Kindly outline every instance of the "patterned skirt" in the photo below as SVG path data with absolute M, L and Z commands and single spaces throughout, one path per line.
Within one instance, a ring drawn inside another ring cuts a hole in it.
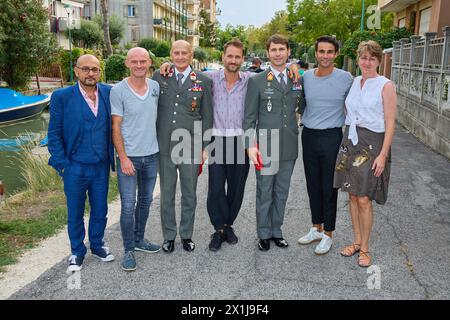
M 334 179 L 334 187 L 357 196 L 367 196 L 369 199 L 374 200 L 379 204 L 384 204 L 387 199 L 389 181 L 391 164 L 391 152 L 389 151 L 384 170 L 380 177 L 376 177 L 373 170 L 371 169 L 374 161 L 379 154 L 382 148 L 384 137 L 384 133 L 377 133 L 362 127 L 357 127 L 358 143 L 355 147 L 349 138 L 348 140 L 349 126 L 346 126 L 344 135 L 337 158 L 336 163 Z

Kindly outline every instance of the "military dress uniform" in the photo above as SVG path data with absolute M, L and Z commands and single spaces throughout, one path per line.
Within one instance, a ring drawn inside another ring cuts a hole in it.
M 259 249 L 268 250 L 271 245 L 261 248 L 261 240 L 275 240 L 276 246 L 287 247 L 287 243 L 283 238 L 281 228 L 284 218 L 284 213 L 289 191 L 290 181 L 298 154 L 298 127 L 296 113 L 301 112 L 304 105 L 303 89 L 301 83 L 294 83 L 285 75 L 285 82 L 281 83 L 275 76 L 274 72 L 269 68 L 264 72 L 259 74 L 249 80 L 248 88 L 245 105 L 245 113 L 243 127 L 246 132 L 246 147 L 255 146 L 256 141 L 262 154 L 263 167 L 261 171 L 256 170 L 257 183 L 256 202 L 257 233 L 260 240 Z M 255 137 L 248 137 L 250 131 L 254 130 Z
M 164 251 L 169 252 L 173 251 L 173 242 L 177 234 L 177 227 L 175 209 L 175 197 L 178 171 L 179 175 L 181 192 L 181 217 L 179 233 L 182 240 L 191 239 L 193 231 L 196 203 L 196 190 L 202 151 L 206 147 L 208 142 L 203 139 L 204 133 L 213 126 L 213 118 L 211 93 L 212 81 L 201 73 L 192 71 L 182 84 L 177 81 L 175 71 L 172 67 L 168 76 L 164 77 L 157 71 L 152 78 L 160 84 L 160 93 L 158 105 L 157 128 L 157 135 L 160 153 L 159 169 L 160 179 L 161 201 L 160 205 L 163 236 L 166 242 L 171 242 L 168 248 L 163 244 Z M 176 129 L 186 132 L 191 139 L 188 154 L 184 151 L 182 156 L 176 152 L 172 153 L 180 141 L 176 137 L 180 131 L 175 132 L 174 139 L 170 139 Z M 191 250 L 187 249 L 183 241 L 184 250 L 193 251 L 194 247 L 192 241 Z

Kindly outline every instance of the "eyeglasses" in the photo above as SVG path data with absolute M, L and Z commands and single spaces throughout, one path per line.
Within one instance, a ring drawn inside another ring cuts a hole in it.
M 102 70 L 96 67 L 91 68 L 87 67 L 76 67 L 79 69 L 85 74 L 90 74 L 88 73 L 92 71 L 93 74 L 97 74 Z

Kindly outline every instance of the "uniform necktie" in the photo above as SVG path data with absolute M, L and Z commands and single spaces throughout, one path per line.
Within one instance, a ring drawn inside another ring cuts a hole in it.
M 284 75 L 285 74 L 281 73 L 279 75 L 281 87 L 282 87 L 284 91 L 286 91 L 287 85 L 284 79 Z
M 183 84 L 182 78 L 183 80 L 184 74 L 182 73 L 178 73 L 177 77 L 178 79 L 178 84 L 179 88 L 181 88 Z

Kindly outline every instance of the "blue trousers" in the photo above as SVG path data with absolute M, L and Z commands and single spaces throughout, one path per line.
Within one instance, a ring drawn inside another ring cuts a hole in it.
M 135 243 L 144 239 L 145 229 L 149 215 L 150 206 L 153 200 L 153 193 L 157 178 L 158 158 L 158 154 L 139 157 L 129 157 L 136 171 L 134 176 L 128 176 L 123 173 L 121 169 L 120 161 L 117 159 L 117 169 L 119 189 L 121 201 L 121 213 L 120 222 L 125 252 L 133 251 L 135 247 Z M 138 189 L 137 194 L 137 203 L 136 200 L 136 188 Z
M 85 235 L 84 216 L 86 197 L 88 194 L 90 207 L 90 214 L 88 231 L 90 246 L 91 249 L 101 248 L 104 244 L 103 240 L 107 219 L 107 209 L 108 211 L 107 198 L 109 182 L 110 163 L 107 161 L 94 165 L 86 165 L 73 162 L 65 168 L 63 175 L 64 185 L 64 190 L 66 197 L 68 212 L 68 232 L 71 245 L 72 254 L 79 256 L 84 256 L 87 251 L 84 242 Z

